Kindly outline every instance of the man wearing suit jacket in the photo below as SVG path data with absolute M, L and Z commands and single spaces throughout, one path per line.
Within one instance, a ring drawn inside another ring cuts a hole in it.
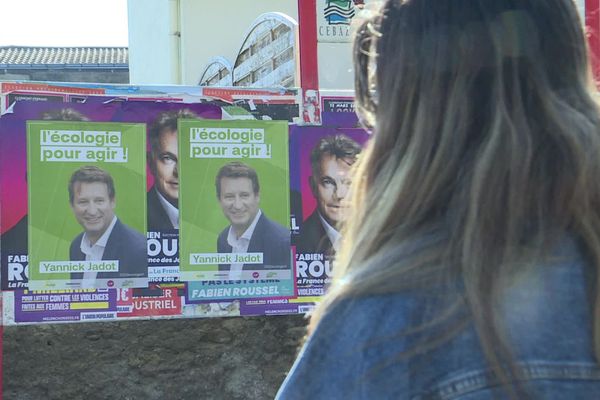
M 232 162 L 223 166 L 219 171 L 215 179 L 216 193 L 225 217 L 229 220 L 230 226 L 224 229 L 220 234 L 217 241 L 217 249 L 219 253 L 262 253 L 263 264 L 244 264 L 240 263 L 224 264 L 219 266 L 219 270 L 229 270 L 231 280 L 243 270 L 290 269 L 290 230 L 271 220 L 260 210 L 260 190 L 258 178 L 255 170 L 248 165 L 238 162 Z
M 317 209 L 302 223 L 296 244 L 298 253 L 323 253 L 332 256 L 337 250 L 341 236 L 338 230 L 338 224 L 342 222 L 344 205 L 343 201 L 347 194 L 350 183 L 349 171 L 361 150 L 360 145 L 352 139 L 344 135 L 339 134 L 332 136 L 327 136 L 321 139 L 313 149 L 311 153 L 311 163 L 312 175 L 309 179 L 311 190 L 317 202 Z
M 146 238 L 139 232 L 122 223 L 116 216 L 114 212 L 116 204 L 114 182 L 109 173 L 95 166 L 84 166 L 73 173 L 69 182 L 69 193 L 70 205 L 79 224 L 83 227 L 84 231 L 75 237 L 70 246 L 70 261 L 87 261 L 118 260 L 119 272 L 88 272 L 71 274 L 71 279 L 83 279 L 87 286 L 91 286 L 91 282 L 97 278 L 124 278 L 147 277 L 147 253 Z
M 178 151 L 177 118 L 198 119 L 197 115 L 188 109 L 175 111 L 168 111 L 160 113 L 155 121 L 149 128 L 149 139 L 151 150 L 148 154 L 148 163 L 155 180 L 154 185 L 147 195 L 148 225 L 148 231 L 158 231 L 179 228 L 178 220 L 179 216 L 178 203 L 179 188 L 178 169 Z

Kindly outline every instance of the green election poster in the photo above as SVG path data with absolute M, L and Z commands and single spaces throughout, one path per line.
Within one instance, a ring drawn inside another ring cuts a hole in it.
M 180 263 L 181 279 L 188 282 L 188 301 L 216 299 L 266 297 L 294 297 L 294 281 L 292 271 L 290 236 L 288 136 L 287 121 L 255 121 L 241 120 L 229 121 L 179 120 L 180 242 Z
M 148 282 L 146 231 L 146 131 L 145 124 L 51 121 L 27 121 L 28 202 L 29 290 L 58 289 L 124 287 L 146 287 Z

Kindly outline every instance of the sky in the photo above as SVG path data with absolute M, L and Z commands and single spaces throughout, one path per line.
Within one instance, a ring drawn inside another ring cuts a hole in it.
M 127 23 L 127 0 L 102 0 L 98 1 L 86 0 L 0 0 L 0 12 L 2 16 L 2 22 L 0 26 L 0 46 L 16 45 L 27 46 L 49 46 L 53 47 L 66 46 L 128 46 Z

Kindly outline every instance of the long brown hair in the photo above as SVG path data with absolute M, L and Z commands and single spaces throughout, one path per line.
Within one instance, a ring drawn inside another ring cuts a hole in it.
M 521 266 L 538 264 L 564 231 L 577 237 L 594 267 L 600 266 L 600 120 L 592 92 L 584 34 L 572 0 L 387 0 L 377 15 L 365 20 L 357 30 L 354 47 L 356 104 L 363 121 L 372 126 L 374 136 L 359 160 L 353 180 L 351 206 L 335 266 L 335 282 L 310 321 L 312 329 L 337 299 L 454 284 L 460 289 L 446 309 L 435 309 L 428 324 L 447 319 L 464 305 L 477 330 L 486 357 L 497 376 L 506 383 L 518 375 L 494 308 L 506 284 Z M 600 304 L 597 288 L 594 293 L 594 339 L 596 356 L 600 355 Z

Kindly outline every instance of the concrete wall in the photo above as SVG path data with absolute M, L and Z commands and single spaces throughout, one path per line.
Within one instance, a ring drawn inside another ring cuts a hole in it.
M 233 400 L 272 399 L 295 358 L 300 340 L 304 334 L 304 319 L 300 316 L 273 316 L 249 318 L 221 318 L 186 320 L 131 321 L 125 322 L 45 325 L 4 327 L 4 400 L 106 400 L 224 399 Z

